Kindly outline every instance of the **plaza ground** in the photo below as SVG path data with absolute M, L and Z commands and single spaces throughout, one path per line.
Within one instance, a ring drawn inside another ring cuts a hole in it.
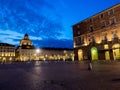
M 16 62 L 12 63 L 0 64 L 0 90 L 119 90 L 120 88 L 120 62 L 118 61 L 103 61 L 93 62 L 92 64 L 93 70 L 88 70 L 88 62 L 79 62 L 75 61 L 75 62 L 66 61 L 66 62 L 60 61 L 56 61 L 52 62 L 48 61 L 41 62 L 43 61 L 40 61 L 36 62 Z

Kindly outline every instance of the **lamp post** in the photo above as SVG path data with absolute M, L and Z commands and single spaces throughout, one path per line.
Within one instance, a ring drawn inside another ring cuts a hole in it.
M 36 49 L 36 52 L 38 60 L 39 60 L 39 55 L 38 54 L 40 53 L 40 49 Z

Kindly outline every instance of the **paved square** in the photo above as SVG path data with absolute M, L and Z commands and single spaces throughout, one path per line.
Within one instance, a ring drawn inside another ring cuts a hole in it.
M 119 90 L 120 88 L 120 62 L 106 62 L 104 61 L 100 62 L 96 62 L 92 63 L 93 69 L 92 71 L 88 70 L 88 63 L 86 62 L 60 62 L 56 61 L 52 62 L 44 61 L 46 62 L 21 62 L 9 64 L 0 64 L 0 90 Z

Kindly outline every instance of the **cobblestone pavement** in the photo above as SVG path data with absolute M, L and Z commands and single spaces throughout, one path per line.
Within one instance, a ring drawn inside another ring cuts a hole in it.
M 120 62 L 118 61 L 105 61 L 93 62 L 92 65 L 93 70 L 88 70 L 88 68 L 89 64 L 86 62 L 60 62 L 56 61 L 52 62 L 47 61 L 43 62 L 37 61 L 39 62 L 22 62 L 14 63 L 0 64 L 0 90 L 120 90 Z

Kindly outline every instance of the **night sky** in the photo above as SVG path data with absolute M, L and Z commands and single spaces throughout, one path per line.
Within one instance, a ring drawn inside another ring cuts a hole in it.
M 20 41 L 23 37 L 25 33 L 29 33 L 28 34 L 36 47 L 47 47 L 66 48 L 73 48 L 73 42 L 72 25 L 73 25 L 97 13 L 114 5 L 120 3 L 120 0 L 0 0 L 0 42 L 8 43 L 16 45 L 16 46 L 19 45 Z

